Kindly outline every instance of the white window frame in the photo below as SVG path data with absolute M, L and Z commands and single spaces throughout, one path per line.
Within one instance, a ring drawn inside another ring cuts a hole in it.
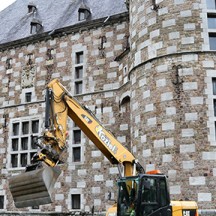
M 27 153 L 28 155 L 27 160 L 27 164 L 30 164 L 31 157 L 30 156 L 31 152 L 32 154 L 36 152 L 37 152 L 37 148 L 33 149 L 31 149 L 31 135 L 36 136 L 40 136 L 41 132 L 41 130 L 42 120 L 40 116 L 36 116 L 30 117 L 31 116 L 27 117 L 24 117 L 11 119 L 9 125 L 9 138 L 8 153 L 7 157 L 8 157 L 7 169 L 10 170 L 22 170 L 26 168 L 24 167 L 22 167 L 21 164 L 21 160 L 20 155 L 23 153 Z M 35 121 L 37 120 L 39 121 L 38 132 L 39 133 L 32 133 L 31 129 L 31 125 L 29 125 L 29 133 L 27 134 L 22 135 L 21 133 L 22 127 L 22 123 L 25 122 L 30 122 Z M 21 150 L 21 138 L 26 138 L 24 137 L 28 138 L 28 149 L 26 150 Z M 11 160 L 11 155 L 14 154 L 18 154 L 18 163 L 17 167 L 12 167 Z M 18 139 L 18 150 L 16 151 L 12 151 L 12 139 Z M 19 134 L 17 135 L 13 135 L 13 124 L 16 124 L 14 123 L 19 123 Z

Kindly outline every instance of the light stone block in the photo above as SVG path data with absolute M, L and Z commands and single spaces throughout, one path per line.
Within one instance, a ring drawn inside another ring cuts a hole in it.
M 55 198 L 56 201 L 60 201 L 64 200 L 64 194 L 57 194 L 56 193 Z
M 193 137 L 194 135 L 194 130 L 192 129 L 182 129 L 182 137 Z
M 190 10 L 186 10 L 184 11 L 180 11 L 180 17 L 191 17 L 192 15 L 192 11 Z
M 177 185 L 173 186 L 170 186 L 170 194 L 173 195 L 181 194 L 181 186 Z
M 92 157 L 100 157 L 101 155 L 101 151 L 92 151 L 91 154 Z
M 198 202 L 212 202 L 212 194 L 210 193 L 198 193 Z
M 161 95 L 161 99 L 162 103 L 164 101 L 172 100 L 173 98 L 173 93 L 171 92 L 167 92 L 162 94 Z
M 183 89 L 184 91 L 189 90 L 197 90 L 198 87 L 197 82 L 184 82 L 183 85 Z
M 94 181 L 104 181 L 104 179 L 103 175 L 94 175 Z
M 169 27 L 175 25 L 176 25 L 176 20 L 175 19 L 172 19 L 168 20 L 162 21 L 162 27 L 164 28 Z
M 202 64 L 204 68 L 214 68 L 214 61 L 203 61 Z
M 166 154 L 162 156 L 162 159 L 163 163 L 167 163 L 172 162 L 172 155 L 170 154 Z
M 144 91 L 143 94 L 143 99 L 145 99 L 149 97 L 150 97 L 150 90 L 146 90 L 148 91 Z
M 113 187 L 114 183 L 113 185 L 113 180 L 107 180 L 106 183 L 106 187 Z
M 187 170 L 190 169 L 194 169 L 194 161 L 183 161 L 183 163 L 182 161 L 183 169 Z
M 128 124 L 121 124 L 120 127 L 120 131 L 123 131 L 128 130 Z
M 160 79 L 156 81 L 156 87 L 162 87 L 166 86 L 166 79 Z
M 176 108 L 174 107 L 167 107 L 166 110 L 166 115 L 170 116 L 171 115 L 175 115 L 176 113 Z
M 145 158 L 146 157 L 150 157 L 151 155 L 151 149 L 145 149 L 147 150 L 143 150 L 143 157 Z
M 93 163 L 92 164 L 92 168 L 95 169 L 100 169 L 101 167 L 101 162 L 95 162 Z
M 139 80 L 139 87 L 141 87 L 147 84 L 146 78 L 142 78 L 144 79 Z
M 169 179 L 175 180 L 176 179 L 177 171 L 175 170 L 168 170 L 168 175 Z
M 82 181 L 78 182 L 77 183 L 77 188 L 86 188 L 86 182 Z
M 165 141 L 165 147 L 170 147 L 174 146 L 174 138 L 166 138 Z
M 193 38 L 195 37 L 186 37 L 181 39 L 181 42 L 184 46 L 184 44 L 194 44 L 195 39 Z
M 203 152 L 202 155 L 202 159 L 205 160 L 216 160 L 216 152 Z
M 100 187 L 93 187 L 91 188 L 92 194 L 96 194 L 100 193 L 101 189 L 100 191 Z
M 160 73 L 163 72 L 167 72 L 168 70 L 168 65 L 164 64 L 166 65 L 160 65 L 156 67 L 156 71 Z
M 198 120 L 198 114 L 196 113 L 185 113 L 185 120 L 188 121 L 194 121 Z
M 195 144 L 184 144 L 180 145 L 180 153 L 190 153 L 195 152 Z
M 149 112 L 154 111 L 154 104 L 147 104 L 145 107 L 145 112 Z
M 166 123 L 162 123 L 162 131 L 174 130 L 175 128 L 175 123 L 173 122 L 168 122 Z
M 112 167 L 110 168 L 109 169 L 109 173 L 112 174 L 118 174 L 119 172 L 117 167 Z
M 146 135 L 142 135 L 144 136 L 141 136 L 141 143 L 145 143 L 147 140 L 147 139 Z
M 205 185 L 206 183 L 205 177 L 189 177 L 189 185 L 195 186 L 198 185 Z
M 195 30 L 196 28 L 195 23 L 187 23 L 185 24 L 184 25 L 184 30 L 187 31 Z
M 161 140 L 154 140 L 154 148 L 160 148 L 164 147 L 164 139 L 159 139 Z
M 156 118 L 157 117 L 152 117 L 154 118 L 150 118 L 147 120 L 147 124 L 148 126 L 152 126 L 156 125 L 156 121 L 157 123 Z
M 202 105 L 204 101 L 203 97 L 191 97 L 191 105 Z

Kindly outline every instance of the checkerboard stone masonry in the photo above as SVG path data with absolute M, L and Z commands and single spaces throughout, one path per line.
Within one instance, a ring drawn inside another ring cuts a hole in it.
M 215 138 L 212 87 L 212 77 L 216 77 L 216 58 L 214 52 L 204 52 L 206 47 L 203 9 L 201 1 L 193 0 L 189 2 L 185 0 L 158 0 L 159 9 L 153 11 L 151 1 L 145 0 L 131 0 L 129 12 L 130 21 L 117 20 L 107 25 L 78 32 L 73 32 L 67 35 L 10 48 L 0 52 L 0 125 L 4 124 L 4 114 L 9 114 L 8 123 L 14 118 L 32 115 L 39 115 L 44 119 L 44 91 L 47 81 L 54 78 L 60 79 L 73 95 L 74 93 L 74 76 L 75 52 L 84 51 L 84 85 L 83 93 L 76 98 L 89 107 L 109 130 L 130 150 L 135 154 L 146 170 L 159 169 L 169 177 L 171 199 L 188 199 L 198 201 L 199 208 L 215 208 L 216 186 L 216 163 Z M 62 167 L 63 172 L 55 186 L 54 204 L 41 206 L 38 212 L 55 211 L 69 212 L 71 208 L 70 193 L 81 193 L 82 207 L 85 211 L 90 211 L 93 204 L 96 210 L 104 210 L 110 205 L 105 203 L 108 192 L 112 192 L 112 198 L 117 198 L 116 189 L 117 170 L 84 135 L 82 141 L 82 163 L 73 163 L 70 157 L 72 138 L 68 139 L 68 148 L 64 156 L 66 162 Z M 2 165 L 1 176 L 0 193 L 7 195 L 6 207 L 9 212 L 15 210 L 12 201 L 6 179 L 21 170 L 12 170 L 7 162 L 10 136 L 9 125 L 5 128 L 0 128 L 0 161 Z M 31 89 L 34 100 L 30 103 L 25 103 L 25 89 L 21 85 L 23 69 L 26 65 L 27 57 L 29 53 L 33 54 L 33 60 L 36 70 Z M 125 52 L 123 47 L 124 37 L 130 33 L 130 51 L 122 56 L 117 62 L 115 58 Z M 105 55 L 101 56 L 98 49 L 101 35 L 105 35 L 107 39 L 105 46 Z M 7 75 L 5 68 L 6 58 L 13 58 L 12 71 Z M 53 64 L 47 65 L 46 51 L 53 48 Z M 72 129 L 72 121 L 67 124 Z

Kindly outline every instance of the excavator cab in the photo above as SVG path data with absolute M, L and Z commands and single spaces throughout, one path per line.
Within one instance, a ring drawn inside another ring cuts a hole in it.
M 153 216 L 163 215 L 170 216 L 172 215 L 169 195 L 167 187 L 166 178 L 164 175 L 155 175 L 141 174 L 135 177 L 127 177 L 123 178 L 118 181 L 119 191 L 118 203 L 118 207 L 117 216 L 128 216 L 135 215 L 135 211 L 137 216 L 149 216 L 149 215 Z
M 41 165 L 35 164 L 37 165 L 30 165 L 30 166 L 26 168 L 26 172 L 12 177 L 9 180 L 9 188 L 13 197 L 14 203 L 17 208 L 20 208 L 33 206 L 37 206 L 50 203 L 52 202 L 51 195 L 54 188 L 54 185 L 57 179 L 61 172 L 59 166 L 53 167 L 48 166 L 44 163 L 39 164 Z

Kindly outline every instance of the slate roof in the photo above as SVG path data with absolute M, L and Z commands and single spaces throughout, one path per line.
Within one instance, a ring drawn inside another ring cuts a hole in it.
M 0 44 L 2 44 L 32 36 L 30 33 L 30 24 L 34 17 L 35 18 L 41 21 L 43 26 L 43 32 L 51 32 L 56 29 L 59 29 L 64 27 L 71 26 L 84 21 L 78 21 L 78 9 L 84 5 L 91 10 L 91 20 L 96 20 L 102 18 L 106 19 L 109 15 L 110 16 L 127 12 L 127 9 L 124 0 L 28 0 L 17 0 L 14 3 L 2 11 L 0 13 Z M 28 4 L 34 4 L 37 8 L 36 13 L 28 13 Z

